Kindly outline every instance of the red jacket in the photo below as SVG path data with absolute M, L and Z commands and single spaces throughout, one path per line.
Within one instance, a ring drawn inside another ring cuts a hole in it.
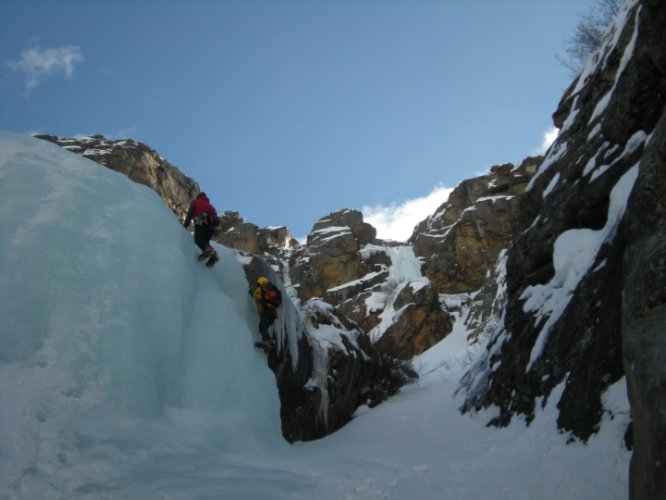
M 209 201 L 205 193 L 201 193 L 191 202 L 184 224 L 187 228 L 193 218 L 196 225 L 211 226 L 216 226 L 218 222 L 217 212 L 215 208 Z M 207 218 L 208 223 L 204 223 Z M 205 213 L 208 217 L 204 217 Z

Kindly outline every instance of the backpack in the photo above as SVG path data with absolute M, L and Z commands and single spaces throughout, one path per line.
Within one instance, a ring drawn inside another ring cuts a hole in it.
M 213 215 L 207 212 L 203 212 L 195 218 L 195 224 L 200 226 L 207 227 L 213 227 L 217 226 L 219 221 L 216 215 Z
M 266 302 L 275 308 L 281 307 L 282 302 L 282 296 L 281 292 L 273 283 L 269 283 L 265 294 L 265 298 Z

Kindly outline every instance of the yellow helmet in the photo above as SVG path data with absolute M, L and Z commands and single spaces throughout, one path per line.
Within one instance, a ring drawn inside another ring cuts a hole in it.
M 266 286 L 269 282 L 269 280 L 265 277 L 262 276 L 257 279 L 257 285 L 261 287 L 262 287 Z

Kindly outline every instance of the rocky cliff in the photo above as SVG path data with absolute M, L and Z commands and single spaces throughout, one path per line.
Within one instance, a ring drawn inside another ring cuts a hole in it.
M 375 406 L 397 392 L 402 385 L 417 377 L 410 369 L 377 351 L 366 334 L 353 323 L 337 313 L 332 306 L 318 299 L 313 299 L 303 303 L 286 299 L 283 303 L 273 329 L 278 344 L 277 349 L 268 354 L 268 364 L 275 374 L 281 402 L 281 420 L 283 434 L 290 442 L 320 438 L 338 429 L 348 422 L 360 405 Z M 258 276 L 265 276 L 282 288 L 283 298 L 288 298 L 292 291 L 285 288 L 275 270 L 264 259 L 240 251 L 239 256 L 247 275 L 248 287 L 252 290 Z
M 543 157 L 528 157 L 518 165 L 508 164 L 494 166 L 488 174 L 463 181 L 451 194 L 448 200 L 441 205 L 433 215 L 417 225 L 409 241 L 413 246 L 415 254 L 424 260 L 424 273 L 435 285 L 440 293 L 453 293 L 470 292 L 480 289 L 486 278 L 486 274 L 494 265 L 501 250 L 508 247 L 511 241 L 514 223 L 518 217 L 518 200 Z
M 602 45 L 564 95 L 553 119 L 562 130 L 520 200 L 514 241 L 507 254 L 504 318 L 493 331 L 487 354 L 468 375 L 469 391 L 464 410 L 495 405 L 501 410 L 492 423 L 505 426 L 515 415 L 523 415 L 528 423 L 549 398 L 557 398 L 559 413 L 558 425 L 575 439 L 588 440 L 599 428 L 603 419 L 612 417 L 601 403 L 605 392 L 613 385 L 627 382 L 634 421 L 633 434 L 634 451 L 630 479 L 631 498 L 666 498 L 666 445 L 664 349 L 665 308 L 663 194 L 664 187 L 666 76 L 666 4 L 648 0 L 629 2 L 611 28 Z

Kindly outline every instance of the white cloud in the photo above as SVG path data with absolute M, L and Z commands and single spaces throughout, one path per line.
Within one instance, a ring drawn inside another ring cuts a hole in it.
M 44 79 L 54 74 L 63 73 L 67 79 L 72 77 L 76 65 L 84 59 L 79 46 L 66 46 L 64 47 L 47 49 L 43 50 L 36 48 L 29 49 L 22 52 L 20 61 L 10 61 L 9 64 L 10 69 L 25 76 L 25 91 L 29 93 L 40 85 Z
M 405 241 L 411 236 L 415 226 L 427 217 L 433 214 L 440 205 L 448 199 L 452 189 L 438 186 L 429 194 L 423 197 L 405 201 L 399 205 L 393 204 L 389 206 L 380 205 L 366 206 L 361 209 L 365 222 L 369 223 L 377 229 L 377 237 L 384 240 Z
M 541 146 L 535 151 L 535 154 L 543 155 L 548 149 L 556 139 L 559 133 L 559 129 L 555 127 L 552 127 L 545 132 L 544 132 Z

